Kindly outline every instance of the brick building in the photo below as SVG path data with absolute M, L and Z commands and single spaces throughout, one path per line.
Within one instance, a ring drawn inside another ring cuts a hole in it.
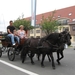
M 69 7 L 57 10 L 55 10 L 55 13 L 53 17 L 54 18 L 60 22 L 60 26 L 62 26 L 62 29 L 61 30 L 57 30 L 60 32 L 64 30 L 66 29 L 64 28 L 68 29 L 71 34 L 72 38 L 72 42 L 75 42 L 75 6 L 71 6 Z M 42 31 L 38 25 L 39 25 L 42 19 L 42 16 L 43 14 L 46 19 L 49 15 L 50 17 L 50 14 L 54 11 L 50 11 L 50 12 L 43 13 L 38 15 L 36 15 L 36 25 L 37 27 L 35 31 L 35 36 L 38 37 L 43 37 L 45 35 Z M 34 36 L 33 31 L 32 29 L 30 32 L 30 35 L 31 37 Z M 24 19 L 31 20 L 31 17 L 28 17 Z

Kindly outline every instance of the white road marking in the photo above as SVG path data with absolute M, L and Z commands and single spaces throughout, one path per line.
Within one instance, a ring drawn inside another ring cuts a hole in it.
M 2 60 L 0 60 L 0 62 L 6 65 L 18 70 L 27 74 L 32 75 L 40 75 L 35 73 L 34 73 L 30 71 L 24 69 L 14 65 Z

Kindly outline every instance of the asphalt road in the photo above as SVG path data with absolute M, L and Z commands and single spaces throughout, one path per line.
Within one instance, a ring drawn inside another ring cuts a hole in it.
M 47 56 L 44 63 L 45 65 L 45 67 L 43 68 L 41 67 L 40 62 L 39 60 L 38 62 L 35 56 L 34 58 L 35 65 L 32 65 L 30 62 L 30 60 L 28 56 L 24 64 L 21 63 L 21 60 L 19 56 L 16 56 L 15 60 L 14 61 L 10 61 L 7 56 L 7 53 L 3 54 L 1 58 L 0 59 L 0 75 L 75 75 L 75 50 L 72 48 L 68 48 L 64 50 L 64 57 L 61 61 L 61 65 L 58 65 L 56 61 L 56 57 L 57 59 L 56 54 L 55 52 L 54 54 L 56 69 L 54 70 L 52 69 L 51 62 L 49 62 Z

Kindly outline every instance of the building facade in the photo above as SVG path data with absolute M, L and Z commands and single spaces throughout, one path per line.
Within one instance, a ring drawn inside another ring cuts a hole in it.
M 71 6 L 69 7 L 57 10 L 55 10 L 55 14 L 54 14 L 53 18 L 59 21 L 60 23 L 60 27 L 59 25 L 58 31 L 60 32 L 66 29 L 69 31 L 72 37 L 72 42 L 75 42 L 75 6 Z M 45 36 L 45 34 L 41 29 L 39 26 L 37 26 L 38 25 L 40 25 L 42 18 L 43 14 L 45 18 L 49 18 L 47 17 L 51 15 L 49 14 L 52 14 L 53 11 L 51 11 L 49 12 L 44 13 L 37 15 L 36 16 L 36 24 L 37 27 L 34 29 L 30 31 L 30 37 L 35 37 L 33 36 L 37 37 L 41 37 Z M 31 20 L 31 17 L 28 17 L 24 19 Z

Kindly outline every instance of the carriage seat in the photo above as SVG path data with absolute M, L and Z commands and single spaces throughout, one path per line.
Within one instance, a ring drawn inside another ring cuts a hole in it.
M 5 38 L 1 40 L 3 46 L 11 47 L 12 43 L 11 42 L 11 38 L 9 36 L 5 36 Z M 14 37 L 15 42 L 17 42 L 17 41 Z

